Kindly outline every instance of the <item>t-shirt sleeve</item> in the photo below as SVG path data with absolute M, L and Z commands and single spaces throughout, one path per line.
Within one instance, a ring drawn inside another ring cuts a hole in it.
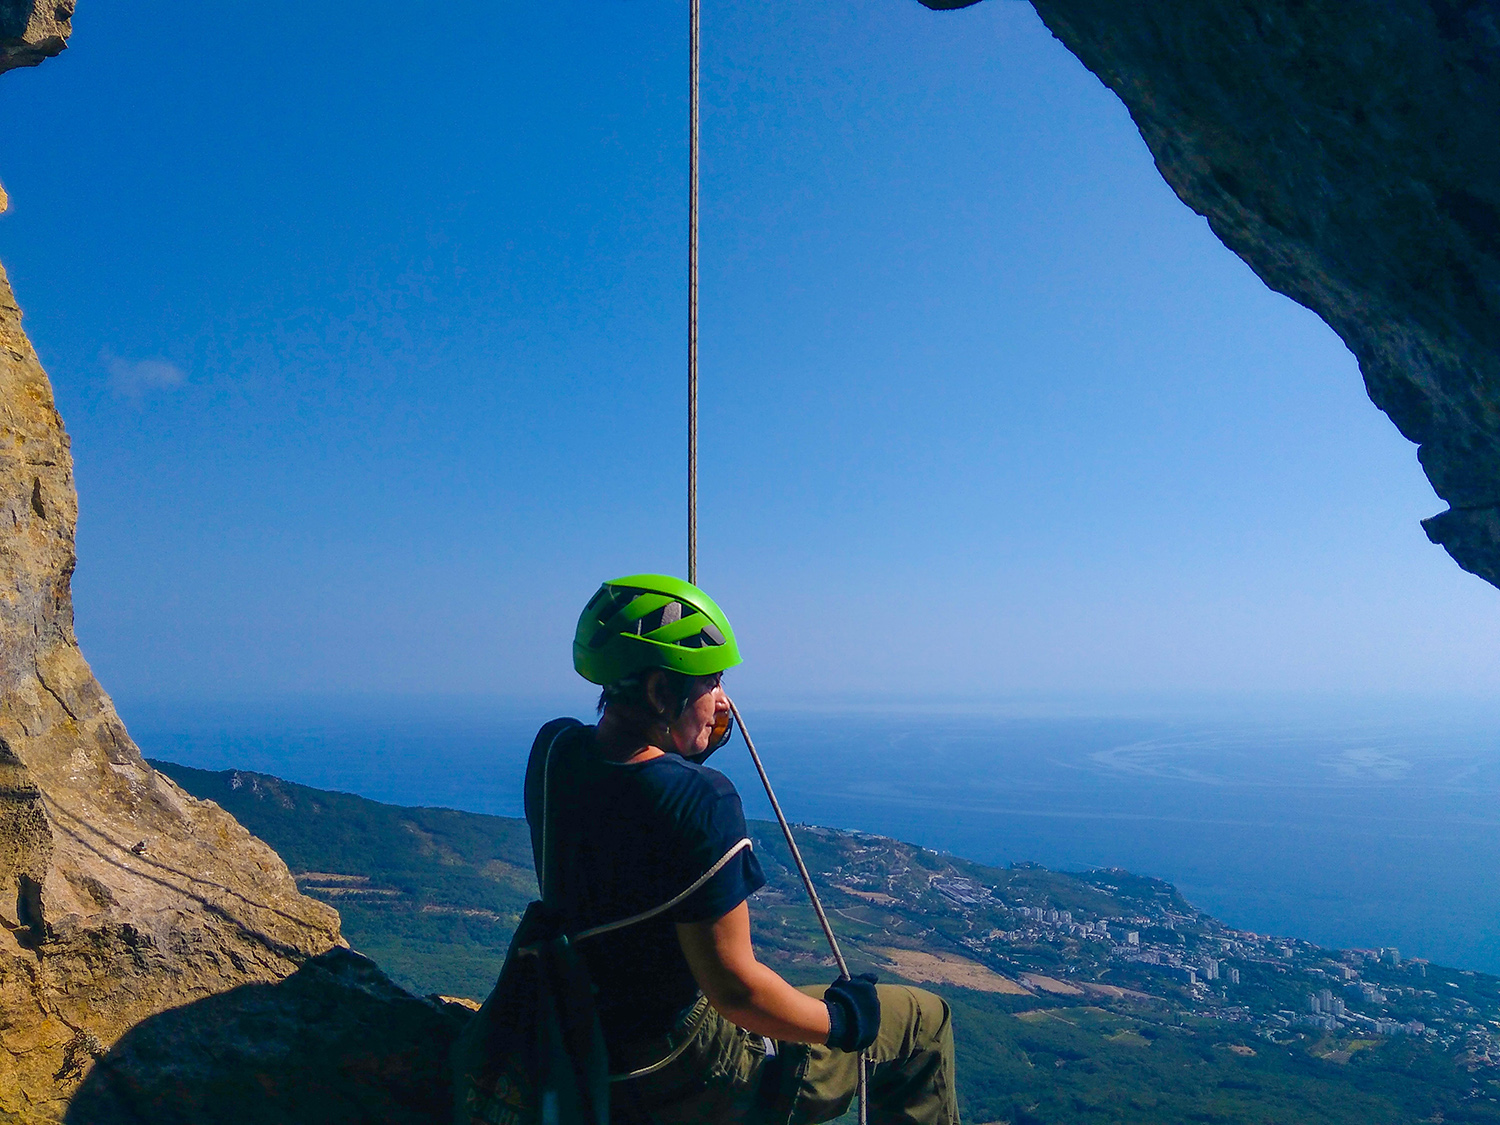
M 732 910 L 765 884 L 763 871 L 748 841 L 749 837 L 739 797 L 726 778 L 704 806 L 701 843 L 692 849 L 698 862 L 698 877 L 712 870 L 710 877 L 669 914 L 674 922 L 686 923 L 716 920 Z

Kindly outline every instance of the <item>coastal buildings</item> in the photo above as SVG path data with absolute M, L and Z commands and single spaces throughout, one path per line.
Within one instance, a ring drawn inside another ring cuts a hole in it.
M 1040 1001 L 1100 1004 L 1160 1012 L 1164 1004 L 1189 1019 L 1230 1022 L 1280 1044 L 1298 1036 L 1318 1040 L 1419 1038 L 1431 1049 L 1463 1056 L 1466 1068 L 1500 1068 L 1500 981 L 1403 959 L 1395 947 L 1336 951 L 1302 941 L 1234 929 L 1190 907 L 1170 884 L 1116 870 L 1066 875 L 1028 864 L 998 870 L 951 860 L 893 841 L 823 829 L 801 829 L 821 848 L 832 894 L 844 888 L 849 896 L 839 913 L 863 927 L 872 927 L 871 946 L 916 948 L 945 942 L 955 954 L 1011 981 L 1051 981 L 1036 994 Z

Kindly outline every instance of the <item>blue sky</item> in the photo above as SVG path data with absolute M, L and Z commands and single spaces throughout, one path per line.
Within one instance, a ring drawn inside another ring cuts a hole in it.
M 429 18 L 389 2 L 317 7 L 268 0 L 260 5 L 87 6 L 63 57 L 0 79 L 8 142 L 0 167 L 13 207 L 0 221 L 0 250 L 73 436 L 81 501 L 78 633 L 105 686 L 125 702 L 361 693 L 576 694 L 567 649 L 577 609 L 605 575 L 683 567 L 687 5 L 681 0 L 450 4 Z M 1018 3 L 931 14 L 911 0 L 826 0 L 787 6 L 708 0 L 704 22 L 701 579 L 736 621 L 749 662 L 736 678 L 764 700 L 1131 698 L 1273 692 L 1480 694 L 1499 688 L 1500 593 L 1458 570 L 1416 524 L 1440 508 L 1405 441 L 1366 399 L 1353 358 L 1315 316 L 1267 290 L 1162 183 L 1122 106 Z

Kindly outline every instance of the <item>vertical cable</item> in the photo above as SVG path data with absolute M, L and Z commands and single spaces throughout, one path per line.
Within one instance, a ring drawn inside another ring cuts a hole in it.
M 804 886 L 840 974 L 846 978 L 850 976 L 845 959 L 788 822 L 777 799 L 760 757 L 746 725 L 734 701 L 725 695 L 726 700 L 746 745 Z
M 700 0 L 690 0 L 690 143 L 689 166 L 689 246 L 688 387 L 688 524 L 687 535 L 688 555 L 687 578 L 690 583 L 697 583 L 697 471 L 698 413 L 698 209 L 699 107 L 699 54 Z
M 725 699 L 740 731 L 782 832 L 841 976 L 846 979 L 850 977 L 849 969 L 788 822 L 777 799 L 765 768 L 742 717 L 734 701 L 726 695 Z M 869 1052 L 861 1052 L 857 1062 L 858 1125 L 868 1125 Z

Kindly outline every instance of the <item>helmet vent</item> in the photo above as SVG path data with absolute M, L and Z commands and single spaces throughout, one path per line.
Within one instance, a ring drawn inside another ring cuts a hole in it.
M 724 637 L 721 631 L 712 623 L 708 621 L 697 635 L 686 638 L 676 643 L 685 648 L 696 649 L 708 647 L 716 647 L 724 644 Z
M 673 601 L 658 609 L 647 614 L 633 623 L 629 630 L 639 636 L 643 636 L 667 625 L 675 623 L 683 617 L 683 605 L 679 602 Z

